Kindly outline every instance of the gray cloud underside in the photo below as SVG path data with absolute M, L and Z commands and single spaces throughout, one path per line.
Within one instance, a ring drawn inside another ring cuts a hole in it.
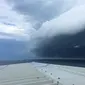
M 83 31 L 73 35 L 63 35 L 55 36 L 50 38 L 42 39 L 42 41 L 38 42 L 36 47 L 33 49 L 31 50 L 37 55 L 45 58 L 46 57 L 53 57 L 51 58 L 56 57 L 67 58 L 71 57 L 69 58 L 75 58 L 73 57 L 78 58 L 85 58 L 84 55 L 85 57 L 85 30 Z M 80 46 L 78 48 L 74 46 Z
M 36 29 L 40 28 L 43 22 L 50 20 L 57 16 L 58 16 L 62 13 L 70 9 L 71 7 L 72 9 L 72 7 L 75 3 L 75 1 L 71 0 L 67 1 L 69 0 L 16 0 L 18 1 L 14 0 L 8 0 L 8 3 L 9 1 L 12 5 L 12 9 L 23 15 L 24 15 L 25 19 L 25 20 L 29 22 L 29 21 L 32 22 L 32 23 L 35 29 L 36 27 Z M 69 5 L 66 5 L 67 4 Z

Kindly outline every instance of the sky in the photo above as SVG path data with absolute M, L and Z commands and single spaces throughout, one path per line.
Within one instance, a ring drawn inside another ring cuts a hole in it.
M 29 34 L 33 31 L 35 30 L 33 29 L 32 28 L 32 27 L 30 23 L 28 23 L 24 22 L 24 20 L 23 15 L 18 14 L 17 12 L 12 10 L 12 8 L 7 2 L 7 0 L 0 0 L 0 32 L 5 33 L 3 34 L 4 35 L 0 34 L 1 38 L 11 38 L 15 39 L 19 40 L 17 39 L 21 40 L 23 36 L 23 40 L 25 38 L 27 41 L 29 36 L 30 39 L 30 35 L 28 35 L 29 32 Z M 8 34 L 8 36 L 6 35 L 4 34 Z
M 83 0 L 34 0 L 16 0 L 0 0 L 0 32 L 9 34 L 13 34 L 9 37 L 14 36 L 23 36 L 29 40 L 31 37 L 36 35 L 41 36 L 50 36 L 56 34 L 65 33 L 74 33 L 80 31 L 80 27 L 79 30 L 76 26 L 78 25 L 76 24 L 83 23 L 81 24 L 82 26 L 84 21 L 85 16 L 84 15 L 85 11 L 84 10 L 85 6 L 84 5 L 85 1 Z M 70 27 L 72 26 L 76 27 L 74 28 Z M 48 31 L 50 32 L 49 34 L 47 33 Z M 82 28 L 80 25 L 79 26 Z M 75 21 L 74 19 L 75 17 Z M 79 21 L 80 19 L 80 23 Z M 41 33 L 42 31 L 42 35 Z M 55 30 L 55 33 L 54 32 Z M 57 30 L 57 33 L 56 32 Z
M 44 51 L 47 51 L 49 47 L 50 43 L 53 46 L 52 42 L 60 42 L 58 38 L 58 36 L 61 37 L 59 36 L 65 35 L 66 37 L 65 36 L 66 41 L 68 41 L 67 36 L 73 38 L 73 36 L 81 32 L 85 29 L 85 0 L 0 0 L 0 38 L 9 39 L 23 40 L 23 41 L 27 40 L 30 44 L 30 46 L 28 43 L 28 49 L 30 52 L 31 48 L 35 54 L 38 49 L 41 49 L 42 52 L 41 53 L 39 56 L 44 56 Z M 64 39 L 65 38 L 61 38 L 61 42 L 66 43 Z M 56 47 L 61 46 L 61 44 L 57 44 Z M 54 51 L 50 49 L 51 52 L 55 52 Z M 58 54 L 52 53 L 53 54 L 57 55 Z M 54 47 L 50 47 L 53 48 L 55 48 Z M 76 41 L 76 36 L 75 39 Z M 71 40 L 73 40 L 72 38 Z M 42 49 L 43 47 L 43 51 Z M 35 49 L 35 53 L 34 51 Z M 47 56 L 49 56 L 48 54 Z M 72 45 L 73 47 L 73 44 Z M 45 48 L 46 47 L 48 48 Z

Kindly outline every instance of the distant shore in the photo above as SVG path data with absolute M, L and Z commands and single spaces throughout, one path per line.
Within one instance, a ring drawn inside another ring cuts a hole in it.
M 6 60 L 0 61 L 0 65 L 8 65 L 12 64 L 23 63 L 36 62 L 42 63 L 55 64 L 64 65 L 71 66 L 84 67 L 85 67 L 85 59 L 27 59 L 25 60 Z

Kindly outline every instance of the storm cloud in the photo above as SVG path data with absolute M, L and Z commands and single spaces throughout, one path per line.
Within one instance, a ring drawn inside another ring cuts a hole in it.
M 32 52 L 36 54 L 37 56 L 44 57 L 71 57 L 84 57 L 85 55 L 85 51 L 84 53 L 85 47 L 85 38 L 84 40 L 85 34 L 85 1 L 83 0 L 30 0 L 16 0 L 8 0 L 9 4 L 11 4 L 13 10 L 17 12 L 22 15 L 24 15 L 24 17 L 26 21 L 31 23 L 34 29 L 37 29 L 33 35 L 31 37 L 33 38 L 30 40 L 31 44 L 30 46 L 31 52 Z
M 38 35 L 35 37 L 40 38 L 44 39 L 43 38 L 45 39 L 41 41 L 43 42 L 39 42 L 39 44 L 35 49 L 34 51 L 38 54 L 40 55 L 38 56 L 51 57 L 59 57 L 57 56 L 64 57 L 77 57 L 77 58 L 81 56 L 82 57 L 84 57 L 85 55 L 84 48 L 85 50 L 85 38 L 84 40 L 85 34 L 85 13 L 84 8 L 85 10 L 85 5 L 80 5 L 82 6 L 76 6 L 68 11 L 62 14 L 58 17 L 52 20 L 45 22 L 35 35 Z M 46 30 L 43 30 L 44 29 Z

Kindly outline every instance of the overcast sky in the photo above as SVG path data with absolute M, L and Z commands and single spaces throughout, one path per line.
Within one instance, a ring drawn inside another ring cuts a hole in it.
M 13 35 L 13 38 L 20 37 L 21 39 L 21 36 L 25 37 L 25 39 L 29 40 L 33 35 L 36 36 L 51 36 L 55 34 L 66 33 L 72 33 L 79 32 L 82 28 L 82 26 L 85 21 L 85 12 L 84 7 L 85 9 L 84 3 L 85 5 L 85 0 L 0 0 L 0 32 L 8 34 L 10 34 L 10 36 L 0 34 L 0 37 L 3 38 L 12 38 Z M 72 29 L 72 26 L 76 27 Z M 77 28 L 77 25 L 78 27 L 80 26 L 80 28 Z M 81 24 L 78 23 L 83 23 Z M 76 24 L 80 24 L 78 25 Z M 49 30 L 49 34 L 48 32 Z M 41 33 L 42 31 L 42 35 Z
M 0 38 L 9 39 L 23 40 L 27 40 L 32 42 L 31 48 L 34 48 L 39 41 L 43 38 L 43 39 L 48 38 L 62 34 L 72 35 L 78 33 L 83 30 L 85 29 L 85 0 L 0 0 Z M 35 40 L 40 39 L 37 41 Z M 30 46 L 29 44 L 28 46 Z

